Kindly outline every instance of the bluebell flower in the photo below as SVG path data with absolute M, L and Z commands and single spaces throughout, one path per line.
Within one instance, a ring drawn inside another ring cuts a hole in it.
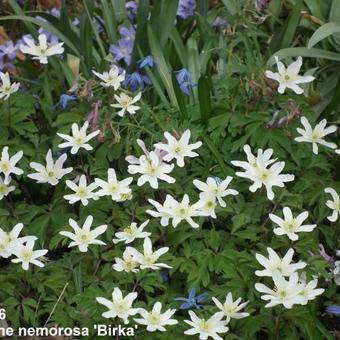
M 180 0 L 179 3 L 177 11 L 177 16 L 185 20 L 193 16 L 196 6 L 196 1 L 194 0 Z
M 170 279 L 169 271 L 167 270 L 163 271 L 161 273 L 162 280 L 165 282 L 168 282 Z
M 94 22 L 97 32 L 100 33 L 104 32 L 104 24 L 105 24 L 104 20 L 100 17 L 98 17 L 98 16 L 94 18 Z
M 191 89 L 197 85 L 193 83 L 191 76 L 189 72 L 186 68 L 182 68 L 181 70 L 175 72 L 176 74 L 176 78 L 179 84 L 181 90 L 185 95 L 190 96 L 190 89 Z
M 135 19 L 137 16 L 138 8 L 138 4 L 134 1 L 127 1 L 125 7 L 127 11 L 129 20 L 135 20 Z
M 134 27 L 131 25 L 128 27 L 122 26 L 119 28 L 119 32 L 123 40 L 128 41 L 134 41 L 136 32 Z
M 199 309 L 204 306 L 197 304 L 202 301 L 207 297 L 207 293 L 199 294 L 201 295 L 196 296 L 196 292 L 195 288 L 192 288 L 189 292 L 188 298 L 180 297 L 175 298 L 176 301 L 184 301 L 179 308 L 182 309 L 195 309 L 195 308 Z
M 67 108 L 70 101 L 73 101 L 77 99 L 77 96 L 74 95 L 62 94 L 59 99 L 58 103 L 54 106 L 59 108 L 65 111 Z
M 12 61 L 16 58 L 16 54 L 18 50 L 18 46 L 16 43 L 15 46 L 12 40 L 9 40 L 4 43 L 0 45 L 0 57 L 3 58 L 7 58 L 7 60 L 11 62 Z
M 145 68 L 146 67 L 153 68 L 156 64 L 154 58 L 150 55 L 147 56 L 138 61 L 138 66 L 141 70 Z
M 145 89 L 143 88 L 151 83 L 148 77 L 147 76 L 137 72 L 133 72 L 132 74 L 126 74 L 125 79 L 123 83 L 123 87 L 127 89 L 129 88 L 132 92 L 133 92 L 139 89 Z
M 334 305 L 326 307 L 325 312 L 326 310 L 326 313 L 334 314 L 336 315 L 340 315 L 340 306 L 336 305 Z
M 133 44 L 131 44 L 131 42 L 121 39 L 122 40 L 119 40 L 117 45 L 113 44 L 110 46 L 109 50 L 112 55 L 113 55 L 114 59 L 114 61 L 119 62 L 117 61 L 123 60 L 128 65 L 130 65 L 131 61 L 131 56 L 133 48 Z

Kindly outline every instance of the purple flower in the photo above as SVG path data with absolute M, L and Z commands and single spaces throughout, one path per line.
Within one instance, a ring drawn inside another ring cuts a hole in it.
M 74 95 L 62 94 L 59 99 L 59 102 L 54 106 L 59 108 L 65 111 L 67 108 L 69 102 L 77 99 L 77 96 Z
M 130 41 L 134 41 L 136 32 L 133 26 L 131 24 L 129 28 L 124 26 L 122 26 L 119 28 L 119 32 L 123 40 Z
M 113 55 L 114 59 L 115 62 L 122 60 L 124 60 L 127 65 L 130 65 L 131 61 L 131 56 L 133 48 L 133 42 L 120 39 L 122 40 L 119 40 L 117 45 L 113 44 L 111 45 L 109 50 L 112 55 Z
M 18 45 L 16 44 L 15 46 L 12 40 L 9 40 L 4 43 L 5 44 L 0 45 L 0 57 L 3 58 L 5 57 L 9 60 L 7 61 L 12 61 L 16 58 L 16 54 L 18 50 Z
M 137 16 L 138 8 L 138 4 L 134 1 L 128 1 L 125 6 L 127 11 L 129 20 L 133 21 Z
M 321 244 L 319 244 L 319 252 L 320 254 L 325 260 L 330 262 L 334 261 L 334 258 L 333 257 L 328 255 L 325 250 L 324 246 Z
M 100 33 L 104 32 L 104 28 L 103 28 L 105 23 L 103 19 L 100 17 L 96 17 L 94 20 L 94 22 L 97 32 Z
M 165 282 L 168 282 L 170 279 L 169 271 L 167 270 L 163 271 L 161 273 L 162 280 Z
M 189 309 L 196 308 L 198 309 L 202 307 L 202 305 L 197 304 L 202 301 L 207 297 L 207 293 L 204 293 L 200 295 L 196 296 L 196 292 L 195 288 L 193 288 L 189 291 L 189 295 L 188 298 L 180 297 L 175 298 L 176 301 L 184 301 L 179 308 L 182 309 Z
M 183 68 L 180 70 L 175 72 L 176 74 L 176 78 L 179 84 L 181 90 L 185 95 L 190 96 L 190 89 L 191 89 L 197 85 L 193 83 L 191 76 L 188 70 L 184 68 Z
M 336 305 L 332 305 L 334 306 L 330 306 L 326 307 L 325 312 L 326 310 L 326 313 L 334 314 L 336 315 L 340 315 L 340 306 Z
M 151 83 L 149 79 L 146 75 L 141 74 L 137 72 L 133 72 L 132 74 L 126 74 L 125 81 L 124 79 L 123 86 L 124 88 L 128 89 L 128 88 L 133 92 L 139 89 L 143 89 L 145 86 L 150 84 Z
M 153 68 L 156 64 L 154 58 L 150 55 L 149 55 L 144 58 L 138 61 L 138 66 L 141 70 L 145 68 L 146 67 Z
M 179 3 L 177 11 L 177 16 L 185 20 L 193 16 L 194 15 L 194 11 L 196 7 L 196 1 L 194 0 L 180 0 Z
M 78 26 L 80 23 L 80 21 L 78 17 L 77 17 L 73 19 L 72 23 L 74 26 Z

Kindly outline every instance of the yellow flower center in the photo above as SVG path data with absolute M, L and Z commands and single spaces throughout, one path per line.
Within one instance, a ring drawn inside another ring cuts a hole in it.
M 124 232 L 129 235 L 132 236 L 135 234 L 135 230 L 132 225 L 128 226 L 130 227 L 124 228 Z
M 7 189 L 7 188 L 4 184 L 0 184 L 0 194 L 2 194 L 6 193 Z
M 91 237 L 89 233 L 85 232 L 79 232 L 81 233 L 77 233 L 79 234 L 77 235 L 81 242 L 82 241 L 84 243 L 86 243 L 90 241 Z
M 83 198 L 87 196 L 87 190 L 84 188 L 79 188 L 77 192 L 77 195 L 81 198 Z
M 21 256 L 24 261 L 30 261 L 32 257 L 33 253 L 33 251 L 29 249 L 25 249 L 21 252 Z
M 200 323 L 200 329 L 205 332 L 208 332 L 210 329 L 209 322 L 204 319 L 202 319 Z
M 6 172 L 10 170 L 11 166 L 10 162 L 6 161 L 0 161 L 0 170 L 3 170 L 1 171 Z
M 160 316 L 159 314 L 155 314 L 151 313 L 149 316 L 149 321 L 154 324 L 156 324 L 160 323 Z

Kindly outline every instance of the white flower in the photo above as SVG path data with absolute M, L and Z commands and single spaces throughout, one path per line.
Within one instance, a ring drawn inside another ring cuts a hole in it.
M 175 229 L 179 223 L 184 220 L 188 223 L 194 228 L 198 228 L 199 224 L 193 221 L 192 217 L 201 216 L 207 216 L 210 214 L 205 211 L 200 210 L 204 205 L 204 201 L 199 201 L 191 206 L 189 196 L 185 193 L 181 202 L 176 201 L 171 195 L 167 195 L 164 204 L 162 205 L 155 201 L 150 199 L 148 200 L 158 211 L 146 210 L 147 213 L 154 217 L 161 217 L 161 225 L 166 227 L 169 223 L 169 219 L 172 219 L 172 225 Z
M 69 224 L 75 232 L 73 233 L 66 231 L 62 231 L 58 233 L 71 239 L 73 241 L 68 245 L 71 247 L 78 246 L 80 252 L 88 252 L 88 246 L 92 244 L 105 245 L 105 243 L 101 241 L 96 239 L 97 237 L 105 232 L 107 228 L 107 225 L 103 225 L 99 226 L 93 230 L 90 230 L 93 222 L 93 216 L 89 215 L 86 219 L 84 223 L 82 228 L 79 227 L 78 223 L 74 220 L 70 218 L 69 220 Z
M 163 247 L 153 252 L 151 239 L 147 237 L 144 239 L 143 248 L 143 254 L 136 250 L 135 248 L 129 247 L 126 248 L 132 255 L 135 261 L 139 263 L 141 269 L 148 269 L 146 268 L 157 270 L 161 268 L 171 268 L 171 267 L 165 264 L 161 263 L 157 263 L 158 258 L 164 254 L 168 252 L 169 248 L 167 247 Z
M 261 296 L 262 301 L 263 300 L 270 302 L 264 306 L 267 308 L 282 304 L 285 308 L 290 309 L 295 304 L 300 304 L 304 302 L 305 298 L 299 294 L 303 291 L 303 287 L 298 281 L 299 277 L 297 272 L 293 273 L 286 282 L 286 280 L 283 275 L 278 272 L 274 272 L 272 277 L 275 285 L 275 289 L 271 289 L 261 283 L 256 283 L 255 286 L 256 290 L 260 292 L 266 294 Z
M 20 84 L 21 83 L 12 83 L 11 85 L 10 78 L 8 72 L 5 73 L 1 72 L 0 73 L 1 84 L 0 87 L 0 99 L 7 100 L 10 96 L 12 94 L 18 91 Z
M 336 149 L 335 152 L 336 153 L 340 155 L 340 149 Z
M 149 232 L 145 232 L 143 231 L 146 226 L 149 222 L 149 220 L 147 220 L 138 227 L 137 228 L 137 223 L 132 223 L 121 232 L 119 232 L 115 233 L 116 239 L 113 239 L 113 243 L 117 244 L 115 243 L 123 242 L 126 244 L 133 242 L 135 239 L 148 237 L 152 234 Z
M 312 81 L 316 78 L 312 76 L 299 76 L 300 69 L 302 65 L 302 57 L 300 56 L 296 61 L 292 63 L 286 68 L 283 63 L 279 61 L 278 57 L 274 57 L 277 64 L 278 69 L 278 73 L 274 73 L 271 71 L 266 71 L 265 73 L 266 77 L 274 80 L 279 82 L 278 92 L 281 94 L 285 93 L 286 88 L 292 89 L 296 94 L 301 94 L 305 91 L 298 85 L 300 84 L 313 82 Z
M 96 297 L 96 301 L 101 304 L 110 309 L 101 315 L 105 318 L 114 318 L 118 317 L 124 321 L 124 325 L 129 323 L 128 317 L 135 315 L 139 310 L 131 307 L 138 294 L 135 292 L 130 293 L 123 297 L 121 290 L 117 287 L 113 289 L 112 297 L 112 301 L 102 297 Z
M 217 202 L 215 197 L 210 195 L 206 195 L 202 197 L 201 197 L 198 203 L 200 207 L 199 210 L 201 212 L 206 216 L 209 216 L 215 219 L 217 218 L 216 214 L 215 209 L 217 205 Z
M 174 164 L 170 165 L 164 162 L 156 152 L 150 151 L 149 156 L 141 155 L 139 159 L 139 164 L 130 164 L 128 167 L 128 172 L 131 174 L 136 174 L 138 173 L 142 175 L 138 178 L 137 185 L 141 186 L 148 182 L 153 189 L 159 188 L 158 179 L 170 183 L 174 183 L 175 179 L 167 174 L 174 169 Z
M 120 86 L 120 84 L 124 81 L 125 77 L 125 73 L 119 74 L 119 68 L 114 65 L 110 68 L 109 72 L 106 71 L 102 74 L 95 71 L 92 71 L 96 76 L 102 80 L 103 81 L 99 83 L 104 87 L 113 87 L 115 91 L 116 89 L 117 91 Z
M 1 200 L 11 192 L 15 190 L 15 186 L 10 186 L 11 179 L 9 176 L 6 181 L 2 181 L 4 180 L 0 177 L 0 200 Z
M 44 267 L 44 264 L 38 259 L 45 255 L 48 251 L 47 249 L 37 250 L 33 250 L 35 242 L 35 239 L 30 239 L 25 242 L 25 244 L 18 242 L 16 242 L 12 250 L 12 254 L 17 257 L 17 258 L 10 260 L 14 263 L 22 263 L 22 267 L 25 271 L 29 269 L 29 265 L 30 263 L 35 265 L 39 267 Z
M 226 326 L 228 322 L 221 319 L 224 317 L 224 313 L 218 312 L 213 315 L 208 319 L 200 318 L 192 311 L 189 311 L 189 313 L 191 320 L 183 320 L 192 327 L 183 333 L 187 335 L 192 335 L 199 334 L 199 340 L 205 340 L 210 337 L 216 340 L 222 340 L 224 339 L 217 334 L 220 333 L 226 333 L 230 329 Z
M 5 177 L 4 182 L 7 182 L 8 178 L 11 173 L 18 175 L 19 175 L 23 174 L 23 170 L 19 168 L 16 167 L 16 163 L 23 157 L 23 151 L 20 151 L 11 157 L 9 157 L 8 148 L 8 146 L 5 146 L 2 151 L 2 153 L 0 161 L 0 173 L 3 173 Z
M 98 130 L 94 131 L 87 135 L 86 132 L 89 125 L 89 121 L 85 121 L 84 125 L 79 129 L 79 126 L 75 123 L 72 124 L 72 136 L 66 135 L 61 133 L 57 133 L 58 136 L 66 140 L 67 142 L 62 143 L 57 146 L 60 148 L 64 148 L 71 147 L 71 154 L 75 154 L 80 150 L 78 149 L 83 148 L 88 151 L 93 150 L 93 147 L 89 144 L 88 143 L 89 141 L 100 133 L 100 130 Z
M 299 239 L 297 233 L 302 232 L 311 232 L 316 226 L 316 224 L 310 225 L 301 225 L 307 218 L 309 214 L 307 211 L 301 213 L 295 218 L 293 217 L 291 209 L 285 206 L 283 209 L 284 220 L 273 214 L 269 214 L 269 218 L 280 227 L 275 228 L 274 231 L 275 234 L 280 236 L 283 235 L 287 235 L 290 240 L 295 241 Z
M 52 152 L 53 151 L 49 150 L 46 156 L 46 166 L 35 162 L 31 162 L 30 165 L 31 168 L 37 171 L 37 173 L 28 174 L 27 177 L 35 180 L 39 183 L 48 183 L 54 186 L 59 183 L 59 180 L 65 175 L 71 172 L 73 169 L 72 167 L 63 169 L 63 165 L 67 158 L 66 154 L 61 155 L 54 163 L 52 156 Z
M 329 200 L 326 202 L 326 206 L 331 209 L 333 210 L 333 211 L 332 215 L 327 217 L 328 220 L 332 222 L 336 222 L 337 219 L 340 214 L 340 198 L 336 191 L 332 188 L 329 187 L 324 189 L 324 191 L 332 196 L 333 200 L 334 201 Z
M 24 226 L 22 223 L 17 223 L 10 232 L 6 232 L 2 229 L 0 227 L 0 257 L 2 257 L 6 258 L 10 257 L 14 248 L 16 244 L 21 243 L 21 244 L 28 241 L 34 241 L 38 238 L 34 236 L 31 236 L 19 237 L 19 235 Z
M 206 183 L 203 182 L 198 180 L 194 180 L 193 183 L 197 188 L 201 191 L 200 196 L 201 199 L 206 199 L 207 196 L 211 196 L 216 198 L 221 207 L 226 207 L 226 203 L 224 202 L 222 198 L 227 196 L 230 195 L 237 195 L 238 193 L 239 192 L 233 189 L 227 189 L 229 185 L 233 178 L 231 176 L 227 176 L 227 178 L 221 182 L 217 182 L 215 178 L 211 177 L 208 177 Z
M 175 319 L 171 318 L 176 311 L 175 309 L 169 309 L 162 314 L 161 311 L 162 306 L 161 302 L 156 302 L 153 307 L 151 313 L 141 307 L 138 312 L 143 318 L 135 318 L 134 321 L 140 324 L 147 326 L 147 331 L 151 332 L 158 331 L 166 332 L 166 328 L 163 326 L 170 325 L 174 325 L 179 322 Z
M 123 254 L 123 259 L 116 257 L 115 260 L 116 263 L 112 266 L 114 270 L 115 270 L 119 272 L 125 271 L 123 272 L 133 272 L 135 273 L 139 271 L 139 263 L 134 259 L 133 255 L 130 251 L 129 249 L 125 249 L 124 253 Z
M 115 98 L 118 103 L 119 104 L 111 104 L 110 106 L 114 108 L 117 108 L 122 109 L 116 113 L 122 117 L 124 116 L 126 112 L 127 112 L 132 115 L 136 113 L 140 108 L 140 106 L 134 105 L 132 104 L 134 104 L 140 100 L 141 96 L 141 92 L 136 95 L 135 97 L 131 97 L 126 94 L 122 92 L 120 95 L 114 95 Z
M 96 192 L 98 196 L 111 196 L 112 200 L 119 202 L 128 199 L 132 197 L 132 192 L 129 186 L 133 180 L 133 178 L 129 177 L 119 182 L 117 179 L 115 170 L 113 168 L 109 168 L 107 172 L 108 176 L 108 180 L 107 182 L 98 178 L 95 179 L 96 185 L 102 189 Z
M 231 293 L 229 292 L 226 297 L 225 303 L 223 304 L 217 299 L 215 297 L 211 298 L 216 305 L 224 314 L 227 318 L 227 322 L 229 322 L 231 318 L 238 319 L 244 318 L 250 315 L 246 312 L 239 312 L 250 302 L 248 301 L 241 303 L 241 298 L 236 299 L 238 300 L 233 301 L 233 298 Z
M 75 182 L 68 180 L 66 181 L 66 185 L 72 190 L 76 193 L 72 194 L 66 195 L 65 194 L 64 199 L 68 200 L 70 204 L 73 204 L 80 200 L 84 206 L 88 205 L 88 200 L 92 199 L 96 200 L 99 198 L 97 194 L 93 191 L 97 188 L 97 184 L 96 183 L 92 183 L 88 185 L 87 184 L 86 176 L 82 174 L 79 180 L 79 185 L 75 184 Z
M 165 151 L 168 153 L 164 156 L 164 160 L 168 162 L 172 160 L 172 159 L 176 159 L 176 162 L 179 167 L 184 167 L 184 158 L 187 157 L 193 158 L 199 156 L 197 153 L 192 151 L 200 147 L 203 144 L 200 141 L 193 144 L 189 144 L 189 141 L 191 133 L 190 130 L 186 130 L 183 134 L 179 140 L 178 140 L 168 132 L 164 132 L 164 136 L 167 140 L 167 144 L 161 143 L 157 143 L 153 145 L 157 148 Z
M 234 161 L 230 162 L 235 166 L 243 168 L 246 172 L 236 172 L 236 175 L 240 177 L 247 178 L 254 182 L 249 188 L 250 192 L 254 192 L 260 188 L 264 185 L 266 189 L 267 193 L 267 197 L 270 201 L 275 197 L 274 193 L 272 189 L 273 186 L 284 187 L 284 182 L 289 182 L 294 180 L 294 175 L 288 174 L 281 174 L 286 162 L 276 162 L 273 160 L 268 159 L 268 155 L 272 155 L 272 150 L 270 149 L 264 151 L 264 152 L 260 149 L 257 154 L 256 161 L 252 160 L 247 162 Z
M 262 276 L 272 277 L 274 272 L 280 272 L 284 276 L 289 276 L 296 271 L 303 268 L 307 265 L 305 262 L 300 262 L 291 264 L 292 259 L 294 254 L 294 249 L 292 248 L 289 249 L 282 259 L 272 248 L 267 248 L 268 253 L 269 257 L 267 258 L 260 254 L 256 254 L 256 259 L 265 269 L 260 271 L 258 270 L 254 273 L 258 276 L 264 277 Z
M 328 147 L 332 149 L 336 149 L 337 147 L 336 143 L 327 142 L 322 138 L 336 131 L 337 127 L 333 125 L 326 128 L 327 120 L 325 119 L 321 120 L 314 128 L 312 128 L 306 117 L 301 117 L 301 122 L 305 129 L 297 128 L 297 132 L 302 136 L 297 138 L 296 136 L 295 141 L 299 142 L 303 142 L 312 143 L 313 154 L 318 154 L 318 144 Z
M 304 301 L 300 303 L 305 306 L 310 300 L 314 300 L 317 296 L 322 294 L 325 290 L 322 288 L 316 288 L 318 281 L 318 279 L 314 279 L 310 281 L 307 283 L 304 276 L 302 274 L 300 278 L 300 283 L 303 288 L 300 294 L 304 299 Z
M 63 46 L 63 42 L 61 43 L 57 43 L 53 45 L 47 43 L 47 36 L 44 34 L 40 34 L 38 38 L 39 42 L 36 46 L 35 42 L 32 39 L 24 36 L 23 39 L 25 43 L 20 45 L 21 52 L 28 54 L 33 56 L 32 59 L 37 60 L 42 64 L 48 64 L 48 57 L 55 55 L 63 54 L 64 50 Z

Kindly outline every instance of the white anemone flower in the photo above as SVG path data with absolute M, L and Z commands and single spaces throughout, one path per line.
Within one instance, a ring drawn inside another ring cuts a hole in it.
M 114 95 L 114 97 L 118 103 L 116 104 L 112 104 L 110 105 L 111 107 L 120 109 L 117 113 L 118 115 L 122 117 L 124 116 L 126 112 L 130 114 L 130 115 L 134 115 L 141 107 L 134 104 L 140 100 L 141 98 L 141 92 L 138 93 L 135 97 L 131 97 L 123 92 L 119 95 Z
M 132 182 L 134 178 L 130 177 L 120 181 L 117 178 L 115 170 L 113 168 L 109 168 L 107 172 L 108 178 L 107 182 L 96 177 L 95 182 L 101 189 L 97 193 L 98 196 L 111 196 L 112 200 L 119 202 L 128 199 L 132 197 L 132 192 L 129 186 Z
M 71 128 L 72 130 L 72 136 L 60 133 L 57 133 L 58 136 L 67 141 L 58 145 L 59 148 L 66 148 L 71 147 L 71 154 L 76 154 L 79 150 L 79 149 L 83 148 L 88 151 L 93 150 L 93 147 L 87 143 L 101 132 L 98 130 L 94 131 L 87 135 L 87 130 L 89 126 L 89 122 L 86 121 L 80 129 L 77 123 L 73 123 Z
M 92 71 L 96 76 L 102 80 L 100 83 L 103 87 L 112 87 L 115 89 L 113 90 L 118 90 L 121 84 L 125 79 L 125 73 L 120 74 L 119 72 L 119 68 L 117 66 L 113 65 L 108 72 L 106 71 L 102 73 L 102 74 L 95 71 Z
M 46 166 L 35 162 L 31 162 L 30 165 L 31 168 L 37 171 L 36 173 L 28 174 L 27 177 L 35 180 L 39 183 L 48 183 L 54 186 L 58 184 L 60 179 L 68 173 L 72 172 L 73 168 L 71 167 L 67 168 L 63 168 L 63 164 L 68 159 L 66 154 L 61 155 L 54 163 L 52 156 L 52 152 L 53 151 L 49 150 L 46 156 Z
M 194 221 L 191 217 L 204 216 L 209 216 L 209 212 L 201 210 L 204 206 L 205 203 L 203 201 L 199 201 L 194 204 L 190 204 L 189 195 L 185 194 L 180 202 L 174 199 L 171 195 L 167 195 L 164 204 L 162 205 L 155 201 L 150 199 L 148 200 L 158 211 L 149 210 L 145 211 L 154 217 L 161 217 L 161 225 L 166 227 L 169 223 L 169 220 L 172 219 L 172 225 L 175 229 L 179 223 L 184 220 L 188 223 L 194 228 L 198 228 L 199 224 Z
M 300 294 L 304 299 L 303 303 L 302 301 L 301 303 L 302 305 L 306 305 L 310 300 L 313 300 L 318 296 L 324 293 L 325 289 L 321 288 L 315 288 L 317 287 L 318 279 L 316 278 L 306 283 L 305 274 L 304 272 L 300 277 L 299 282 L 303 288 L 300 293 Z
M 216 198 L 218 202 L 221 207 L 226 207 L 226 203 L 223 200 L 223 198 L 229 195 L 237 195 L 239 192 L 233 189 L 228 189 L 228 187 L 233 178 L 231 176 L 227 176 L 225 180 L 219 182 L 214 177 L 208 177 L 205 183 L 196 179 L 192 183 L 201 191 L 200 195 L 200 199 L 204 200 L 207 196 L 211 196 Z
M 281 63 L 276 55 L 275 59 L 278 69 L 278 73 L 274 73 L 271 71 L 266 71 L 265 73 L 266 77 L 274 80 L 279 83 L 278 91 L 281 95 L 285 92 L 286 88 L 293 90 L 297 94 L 301 94 L 305 91 L 298 85 L 311 82 L 316 78 L 308 75 L 304 76 L 299 75 L 303 60 L 301 56 L 294 62 L 292 63 L 286 68 L 282 62 Z
M 78 224 L 75 220 L 69 218 L 69 224 L 72 228 L 74 232 L 73 233 L 66 231 L 61 231 L 58 233 L 71 239 L 73 241 L 69 245 L 69 247 L 73 247 L 77 246 L 80 252 L 88 252 L 88 246 L 94 244 L 101 245 L 105 245 L 104 241 L 97 240 L 97 237 L 102 234 L 107 230 L 107 225 L 101 225 L 91 231 L 91 227 L 93 222 L 93 216 L 89 215 L 86 219 L 81 229 Z
M 39 267 L 44 267 L 44 263 L 42 262 L 41 262 L 40 258 L 44 256 L 48 251 L 47 249 L 36 250 L 32 250 L 34 249 L 35 239 L 30 239 L 25 242 L 25 244 L 20 242 L 16 242 L 12 250 L 12 254 L 17 257 L 11 260 L 14 263 L 21 263 L 24 270 L 28 270 L 29 268 L 29 264 L 31 264 L 35 265 Z
M 116 243 L 123 242 L 126 244 L 128 244 L 132 242 L 136 239 L 140 239 L 151 236 L 151 234 L 152 233 L 143 231 L 149 222 L 149 220 L 147 220 L 138 227 L 136 223 L 132 223 L 127 227 L 123 229 L 123 231 L 115 233 L 116 239 L 113 239 L 113 243 L 118 244 Z
M 196 152 L 192 151 L 202 146 L 202 142 L 200 141 L 193 144 L 189 144 L 191 134 L 190 130 L 186 130 L 178 140 L 168 132 L 164 132 L 164 136 L 167 141 L 167 144 L 163 143 L 157 143 L 153 145 L 158 149 L 163 150 L 167 153 L 165 154 L 164 159 L 167 163 L 175 159 L 178 166 L 180 167 L 184 167 L 184 158 L 187 157 L 191 158 L 199 156 Z
M 274 272 L 280 272 L 284 276 L 289 276 L 296 271 L 300 269 L 305 268 L 307 264 L 304 262 L 299 261 L 298 263 L 291 263 L 294 253 L 294 249 L 290 248 L 282 259 L 273 249 L 268 247 L 267 250 L 269 257 L 267 258 L 260 254 L 256 254 L 256 258 L 259 263 L 264 267 L 264 270 L 258 270 L 254 273 L 258 276 L 263 277 L 272 277 Z
M 120 258 L 116 257 L 115 260 L 115 264 L 113 264 L 112 268 L 117 271 L 120 272 L 129 272 L 138 273 L 140 264 L 134 259 L 133 254 L 134 253 L 131 253 L 129 249 L 125 249 L 123 253 L 123 258 Z
M 0 176 L 0 200 L 1 200 L 11 192 L 15 190 L 15 186 L 12 186 L 10 185 L 11 179 L 9 176 L 5 182 Z
M 332 214 L 326 218 L 332 222 L 336 222 L 340 214 L 340 198 L 336 191 L 332 188 L 329 187 L 324 189 L 324 191 L 332 196 L 333 201 L 331 200 L 329 200 L 326 202 L 326 206 L 332 210 L 333 210 Z
M 184 332 L 184 334 L 189 335 L 198 335 L 199 340 L 205 340 L 210 337 L 216 340 L 224 340 L 218 333 L 226 333 L 230 329 L 226 325 L 228 324 L 227 320 L 223 320 L 224 316 L 224 312 L 218 312 L 212 315 L 209 319 L 199 318 L 193 311 L 189 311 L 189 313 L 191 320 L 185 320 L 183 321 L 192 327 Z
M 145 239 L 144 237 L 143 249 L 143 253 L 141 253 L 137 250 L 135 248 L 129 247 L 126 248 L 132 255 L 135 261 L 139 263 L 141 269 L 149 269 L 158 270 L 162 268 L 173 268 L 163 263 L 159 263 L 156 261 L 160 258 L 159 257 L 168 252 L 169 248 L 167 247 L 162 247 L 155 251 L 153 251 L 152 247 L 152 243 L 150 238 L 146 237 Z
M 15 82 L 11 84 L 10 78 L 8 72 L 5 73 L 1 72 L 0 73 L 1 84 L 0 87 L 0 99 L 7 100 L 10 96 L 12 94 L 18 91 L 20 84 L 21 83 L 15 83 Z
M 165 333 L 166 329 L 165 326 L 170 325 L 174 325 L 179 322 L 175 319 L 171 318 L 176 311 L 175 309 L 169 309 L 162 313 L 161 311 L 162 307 L 161 302 L 156 302 L 153 307 L 151 313 L 141 307 L 138 312 L 142 318 L 136 318 L 133 320 L 139 324 L 147 326 L 146 330 L 150 332 L 160 331 Z
M 20 44 L 20 50 L 25 54 L 33 55 L 32 59 L 37 60 L 42 64 L 48 64 L 48 57 L 63 54 L 64 50 L 63 46 L 64 42 L 53 44 L 48 44 L 47 40 L 47 36 L 44 34 L 40 34 L 38 38 L 38 44 L 35 44 L 34 40 L 28 37 L 23 37 L 24 44 Z
M 90 199 L 98 200 L 98 195 L 94 192 L 93 191 L 97 188 L 97 184 L 96 183 L 92 183 L 88 185 L 87 184 L 86 176 L 81 174 L 78 185 L 74 182 L 69 180 L 66 181 L 66 185 L 72 190 L 74 191 L 74 194 L 69 194 L 64 196 L 64 199 L 68 200 L 69 204 L 73 204 L 79 201 L 81 201 L 82 205 L 87 206 Z
M 229 292 L 226 297 L 225 302 L 223 305 L 219 300 L 214 297 L 212 299 L 215 304 L 224 314 L 227 318 L 228 323 L 231 319 L 240 319 L 249 316 L 249 313 L 240 311 L 250 302 L 248 301 L 241 303 L 242 298 L 239 298 L 234 301 L 233 300 L 232 294 Z
M 279 226 L 274 229 L 274 233 L 279 236 L 283 235 L 287 235 L 290 240 L 295 241 L 299 239 L 298 233 L 303 232 L 311 232 L 316 228 L 317 224 L 309 225 L 303 225 L 303 223 L 308 217 L 309 213 L 306 211 L 301 213 L 296 217 L 294 219 L 291 209 L 287 207 L 283 207 L 283 213 L 284 219 L 281 218 L 273 214 L 269 214 L 269 218 L 276 224 Z
M 282 304 L 285 308 L 290 309 L 296 304 L 302 304 L 306 299 L 300 294 L 303 290 L 303 286 L 299 282 L 299 276 L 297 272 L 293 273 L 286 281 L 285 277 L 279 272 L 274 272 L 272 277 L 275 285 L 274 289 L 271 289 L 261 283 L 256 283 L 255 286 L 256 290 L 260 292 L 265 294 L 261 296 L 261 300 L 270 301 L 264 306 L 267 308 Z
M 259 150 L 257 155 L 256 160 L 251 160 L 251 162 L 235 161 L 230 162 L 235 166 L 243 168 L 246 171 L 242 172 L 236 172 L 236 175 L 240 177 L 249 179 L 254 182 L 249 188 L 250 192 L 254 192 L 263 186 L 265 186 L 267 193 L 267 197 L 269 200 L 273 200 L 275 196 L 272 187 L 276 186 L 280 187 L 284 187 L 284 182 L 289 182 L 294 180 L 294 175 L 288 174 L 281 174 L 285 166 L 285 162 L 275 162 L 275 160 L 269 160 L 268 155 L 272 153 L 272 149 L 268 149 L 263 152 Z
M 20 175 L 23 174 L 23 170 L 17 167 L 16 168 L 17 161 L 18 163 L 23 156 L 23 151 L 20 151 L 15 154 L 11 157 L 9 155 L 8 150 L 8 146 L 3 147 L 3 148 L 0 160 L 0 173 L 3 173 L 5 177 L 3 182 L 7 182 L 9 178 L 10 174 Z
M 112 294 L 112 300 L 109 300 L 103 297 L 96 297 L 96 301 L 109 309 L 101 315 L 105 318 L 115 318 L 117 317 L 123 320 L 124 324 L 129 324 L 129 317 L 134 315 L 138 312 L 138 308 L 133 308 L 132 305 L 138 294 L 136 292 L 132 292 L 128 294 L 124 297 L 121 290 L 117 287 L 115 287 Z
M 174 178 L 168 175 L 174 169 L 174 164 L 169 165 L 163 161 L 159 154 L 158 155 L 155 151 L 151 151 L 148 156 L 142 154 L 139 159 L 139 164 L 130 164 L 128 167 L 128 172 L 131 174 L 140 174 L 142 175 L 138 178 L 137 185 L 141 186 L 148 182 L 153 189 L 157 189 L 159 186 L 158 180 L 162 180 L 167 182 L 171 184 L 175 182 Z
M 334 125 L 326 127 L 327 121 L 326 119 L 321 120 L 313 129 L 306 117 L 301 117 L 301 122 L 305 129 L 297 128 L 297 132 L 302 136 L 300 137 L 296 137 L 294 141 L 301 142 L 312 143 L 312 149 L 314 154 L 318 154 L 318 144 L 325 146 L 332 149 L 336 149 L 337 147 L 336 143 L 326 142 L 323 138 L 329 134 L 334 133 L 338 128 Z
M 13 250 L 17 244 L 21 244 L 28 241 L 34 241 L 38 238 L 34 236 L 29 236 L 19 237 L 20 234 L 24 226 L 22 223 L 17 223 L 10 232 L 5 232 L 1 227 L 0 230 L 0 257 L 7 258 L 11 256 Z

